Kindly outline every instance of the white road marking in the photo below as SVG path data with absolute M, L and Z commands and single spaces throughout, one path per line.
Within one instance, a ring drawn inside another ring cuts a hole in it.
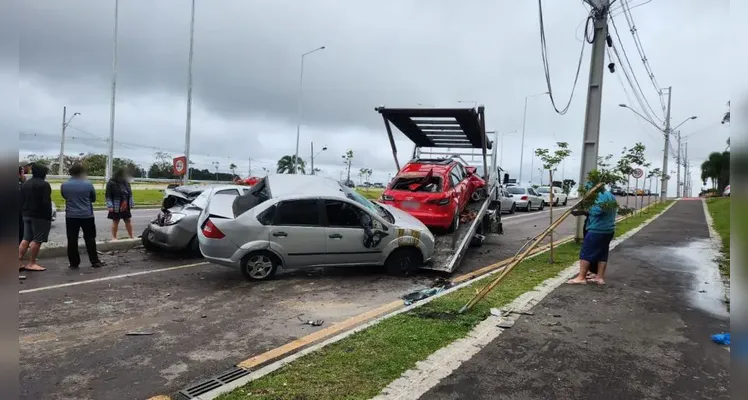
M 158 269 L 150 270 L 119 275 L 110 276 L 88 280 L 47 286 L 19 291 L 19 294 L 29 293 L 60 288 L 80 285 L 105 281 L 125 278 L 161 272 L 165 272 L 210 264 L 207 262 L 196 263 L 176 266 Z
M 504 220 L 508 220 L 522 218 L 527 218 L 535 216 L 539 216 L 549 212 L 550 211 L 548 208 L 547 210 L 541 211 L 532 211 L 522 215 L 517 215 L 506 217 L 501 217 L 502 221 Z M 553 210 L 564 210 L 570 207 L 571 206 L 563 206 L 559 207 L 554 207 Z

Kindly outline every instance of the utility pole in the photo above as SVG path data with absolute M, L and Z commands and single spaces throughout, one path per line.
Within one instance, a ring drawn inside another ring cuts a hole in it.
M 594 29 L 594 41 L 592 49 L 585 116 L 582 157 L 579 183 L 579 187 L 584 187 L 588 173 L 596 168 L 599 150 L 599 140 L 603 83 L 603 74 L 605 67 L 605 49 L 608 33 L 607 22 L 610 0 L 602 0 L 595 2 L 587 0 L 588 4 L 593 7 Z M 583 238 L 584 226 L 583 219 L 577 216 L 575 240 L 580 243 Z
M 668 156 L 670 145 L 670 136 L 671 132 L 670 128 L 671 112 L 671 99 L 672 85 L 668 89 L 668 103 L 666 115 L 665 126 L 665 140 L 663 156 L 663 164 L 662 168 L 663 174 L 661 180 L 660 197 L 661 201 L 664 201 L 667 195 L 668 173 Z
M 113 170 L 113 159 L 114 141 L 115 119 L 116 93 L 117 66 L 118 58 L 117 46 L 118 38 L 118 4 L 119 0 L 115 0 L 114 15 L 113 53 L 112 75 L 111 90 L 110 115 L 110 129 L 108 141 L 109 146 L 106 170 L 106 180 L 112 177 Z
M 193 57 L 194 35 L 195 7 L 195 0 L 192 0 L 191 5 L 190 39 L 189 42 L 188 69 L 187 98 L 186 126 L 185 135 L 185 162 L 187 166 L 187 170 L 183 176 L 183 182 L 186 184 L 189 178 L 190 143 L 191 135 L 191 117 L 192 95 L 192 90 L 193 86 L 192 82 L 193 68 Z
M 251 163 L 251 158 L 248 158 L 248 166 L 249 164 L 248 171 L 248 177 L 251 177 L 252 175 L 251 170 L 252 172 Z
M 311 150 L 310 154 L 311 162 L 311 175 L 315 175 L 314 168 L 314 149 L 313 142 L 311 142 Z
M 677 151 L 676 155 L 677 171 L 676 179 L 677 181 L 676 194 L 676 198 L 681 198 L 683 193 L 681 183 L 681 152 L 682 148 L 680 131 L 673 132 L 675 133 L 677 140 Z
M 685 162 L 684 161 L 685 166 L 684 181 L 684 192 L 683 196 L 691 197 L 690 188 L 690 181 L 691 183 L 690 174 L 690 167 L 688 157 L 688 144 L 686 141 L 685 146 L 685 152 L 684 156 Z
M 62 127 L 61 134 L 61 141 L 59 159 L 58 164 L 58 175 L 63 175 L 64 173 L 63 167 L 64 163 L 64 153 L 65 133 L 67 124 L 66 121 L 66 106 L 64 106 L 63 109 Z

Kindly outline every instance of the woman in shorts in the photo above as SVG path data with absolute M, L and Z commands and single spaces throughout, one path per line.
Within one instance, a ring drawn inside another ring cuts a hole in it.
M 131 210 L 134 205 L 132 190 L 126 173 L 124 169 L 117 169 L 112 178 L 107 182 L 105 194 L 106 203 L 108 211 L 108 219 L 112 220 L 111 232 L 113 241 L 117 239 L 119 221 L 123 219 L 129 238 L 134 238 L 133 229 L 131 222 Z

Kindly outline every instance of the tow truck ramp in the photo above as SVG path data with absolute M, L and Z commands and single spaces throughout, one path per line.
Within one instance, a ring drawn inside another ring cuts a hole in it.
M 429 158 L 456 158 L 466 164 L 465 158 L 478 156 L 482 163 L 483 178 L 487 184 L 485 199 L 467 204 L 465 211 L 473 218 L 465 223 L 460 223 L 452 234 L 436 234 L 435 252 L 430 263 L 425 264 L 422 268 L 451 273 L 458 267 L 468 249 L 473 243 L 480 244 L 488 233 L 503 234 L 499 201 L 498 170 L 494 145 L 495 141 L 489 141 L 486 133 L 484 107 L 470 108 L 387 108 L 383 106 L 375 109 L 382 115 L 391 146 L 396 167 L 400 172 L 400 166 L 397 156 L 397 149 L 392 130 L 392 124 L 414 143 L 412 159 Z

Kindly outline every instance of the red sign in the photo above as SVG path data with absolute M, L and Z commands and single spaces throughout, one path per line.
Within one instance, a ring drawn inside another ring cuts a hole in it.
M 186 166 L 187 162 L 186 157 L 184 156 L 178 156 L 180 157 L 175 157 L 173 160 L 173 174 L 176 176 L 182 176 L 186 174 L 187 170 Z
M 633 170 L 631 174 L 635 179 L 639 179 L 640 178 L 644 175 L 644 171 L 640 168 L 637 168 Z

